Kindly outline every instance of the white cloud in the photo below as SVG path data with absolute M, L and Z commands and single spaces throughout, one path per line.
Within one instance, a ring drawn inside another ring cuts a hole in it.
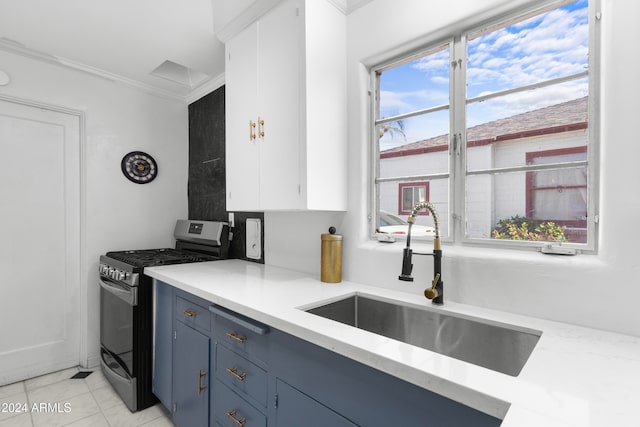
M 446 77 L 440 76 L 435 76 L 430 79 L 433 83 L 440 84 L 444 84 L 448 85 L 450 80 L 447 75 Z
M 411 91 L 390 91 L 380 90 L 381 117 L 388 117 L 437 105 L 446 104 L 449 102 L 449 96 L 448 87 L 446 84 L 442 89 L 438 90 L 432 89 L 428 90 L 426 89 Z
M 585 71 L 588 60 L 588 26 L 586 8 L 577 10 L 560 8 L 475 38 L 469 41 L 468 58 L 466 74 L 468 97 L 473 97 L 506 89 L 515 88 Z M 443 49 L 411 64 L 411 68 L 424 74 L 424 89 L 397 91 L 382 91 L 381 96 L 381 116 L 386 117 L 431 106 L 449 103 L 449 49 Z M 481 103 L 470 105 L 469 126 L 582 97 L 588 94 L 588 78 L 502 97 Z M 446 133 L 449 126 L 444 114 L 427 125 L 415 119 L 405 120 L 405 132 L 408 141 Z M 398 144 L 398 140 L 385 143 Z
M 438 71 L 444 70 L 448 71 L 449 63 L 448 54 L 447 57 L 440 57 L 432 58 L 434 57 L 423 58 L 414 64 L 414 68 L 418 70 L 428 72 L 426 71 L 440 70 Z
M 588 24 L 585 9 L 572 11 L 561 9 L 556 9 L 546 13 L 481 36 L 469 43 L 468 86 L 470 96 L 476 96 L 481 93 L 488 93 L 538 82 L 584 71 L 588 60 Z

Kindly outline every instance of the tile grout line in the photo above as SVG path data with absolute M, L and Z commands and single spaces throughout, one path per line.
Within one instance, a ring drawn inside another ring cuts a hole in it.
M 33 416 L 33 412 L 30 410 L 31 406 L 31 401 L 27 388 L 26 381 L 22 381 L 22 385 L 24 390 L 25 396 L 27 400 L 27 403 L 29 407 L 29 411 L 28 411 L 31 424 L 32 427 L 35 427 L 35 422 Z
M 93 392 L 94 390 L 91 389 L 86 379 L 88 376 L 80 379 L 85 383 L 89 391 L 89 393 L 96 403 L 96 405 L 99 411 L 95 413 L 74 421 L 72 423 L 66 424 L 62 427 L 68 426 L 71 424 L 76 423 L 82 420 L 87 419 L 98 414 L 102 415 L 103 418 L 109 427 L 113 427 L 105 415 L 102 411 L 102 409 L 98 401 Z
M 33 404 L 31 394 L 32 392 L 36 392 L 46 387 L 53 386 L 67 380 L 72 379 L 71 377 L 62 377 L 56 381 L 38 387 L 34 387 L 33 389 L 27 391 L 26 379 L 23 383 L 29 406 L 30 409 Z M 96 401 L 96 404 L 100 410 L 100 408 L 88 384 L 84 378 L 82 379 L 89 393 L 91 393 L 91 397 Z M 67 426 L 81 420 L 90 417 L 96 414 L 91 414 L 77 420 L 64 424 L 64 426 Z M 29 410 L 32 427 L 37 427 L 33 415 L 33 411 Z M 68 400 L 82 395 L 86 393 L 79 393 L 71 396 L 67 396 L 66 400 Z M 54 397 L 52 397 L 52 403 L 58 400 Z M 80 371 L 76 368 L 76 373 Z
M 26 380 L 20 381 L 20 387 L 18 388 L 24 396 L 29 409 L 30 426 L 37 427 L 36 418 L 32 410 L 34 403 L 33 393 L 41 393 L 43 401 L 51 399 L 51 403 L 58 402 L 57 397 L 40 391 L 47 387 L 59 387 L 61 383 L 70 379 L 74 379 L 67 376 L 57 376 L 55 381 L 34 387 L 32 382 L 29 387 Z M 89 376 L 82 378 L 75 378 L 83 380 L 85 386 L 90 395 L 97 407 L 97 411 L 63 425 L 67 426 L 100 414 L 108 427 L 114 427 L 114 423 L 119 424 L 117 419 L 110 420 L 105 412 L 111 409 L 111 407 L 105 409 L 100 405 L 99 400 L 94 393 L 106 387 L 112 387 L 107 381 L 102 384 L 99 378 L 95 383 L 92 379 L 91 384 L 87 380 Z M 160 407 L 157 416 L 146 419 L 142 416 L 135 425 L 135 427 L 144 427 L 165 418 L 171 423 L 171 418 L 165 413 L 164 408 Z M 65 397 L 67 400 L 75 398 L 86 394 L 86 392 L 80 393 Z M 94 370 L 91 372 L 99 372 L 99 370 Z M 76 368 L 76 373 L 81 371 Z M 73 375 L 73 371 L 68 373 Z M 125 407 L 126 412 L 129 409 Z M 44 375 L 50 375 L 54 373 Z
M 110 421 L 107 417 L 102 407 L 98 401 L 94 394 L 94 391 L 98 390 L 102 387 L 100 387 L 93 390 L 90 390 L 91 393 L 93 398 L 95 399 L 99 409 L 100 413 L 106 422 L 109 427 L 113 427 L 113 426 Z

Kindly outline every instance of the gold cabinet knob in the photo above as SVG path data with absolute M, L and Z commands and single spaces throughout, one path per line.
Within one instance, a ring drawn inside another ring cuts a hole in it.
M 258 117 L 258 122 L 257 120 L 258 128 L 258 136 L 262 138 L 264 138 L 265 135 L 264 130 L 264 119 L 262 119 L 259 115 Z
M 243 427 L 246 421 L 246 417 L 238 418 L 237 417 L 237 412 L 234 408 L 233 410 L 225 412 L 225 414 L 235 425 L 239 427 Z
M 252 141 L 256 139 L 256 135 L 254 131 L 255 131 L 256 123 L 251 120 L 249 120 L 249 133 L 250 141 Z
M 198 395 L 200 395 L 202 391 L 204 391 L 207 387 L 207 386 L 202 384 L 202 381 L 205 376 L 206 378 L 207 373 L 206 371 L 200 370 L 199 369 L 198 376 Z
M 226 372 L 233 376 L 233 377 L 239 381 L 244 381 L 246 378 L 246 373 L 242 372 L 238 373 L 238 372 L 237 368 L 226 368 Z
M 231 339 L 235 341 L 240 343 L 244 343 L 247 341 L 247 337 L 245 336 L 239 336 L 239 334 L 238 333 L 234 331 L 235 332 L 227 332 L 225 335 Z
M 197 312 L 194 311 L 190 309 L 185 309 L 181 312 L 188 317 L 192 318 L 196 316 L 197 316 Z

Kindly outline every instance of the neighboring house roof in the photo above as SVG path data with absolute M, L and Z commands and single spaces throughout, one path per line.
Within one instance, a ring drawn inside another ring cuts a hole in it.
M 495 142 L 549 134 L 565 132 L 587 128 L 588 116 L 588 97 L 581 98 L 482 124 L 467 129 L 467 147 L 487 145 Z M 438 151 L 448 150 L 449 134 L 435 137 L 411 143 L 380 152 L 380 158 L 387 158 L 414 155 Z

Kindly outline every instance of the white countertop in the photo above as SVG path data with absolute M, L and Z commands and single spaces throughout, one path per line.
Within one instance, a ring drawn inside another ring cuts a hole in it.
M 422 296 L 349 282 L 335 284 L 321 283 L 319 278 L 288 270 L 239 260 L 220 261 L 145 268 L 145 273 L 178 288 L 267 324 L 271 326 L 489 414 L 503 419 L 502 427 L 567 427 L 640 426 L 640 415 L 636 406 L 640 403 L 640 338 L 590 329 L 445 301 L 444 306 L 434 306 Z M 307 313 L 300 309 L 319 305 L 326 301 L 337 300 L 356 293 L 369 295 L 446 312 L 457 313 L 542 331 L 542 336 L 519 376 L 513 377 L 449 357 Z

